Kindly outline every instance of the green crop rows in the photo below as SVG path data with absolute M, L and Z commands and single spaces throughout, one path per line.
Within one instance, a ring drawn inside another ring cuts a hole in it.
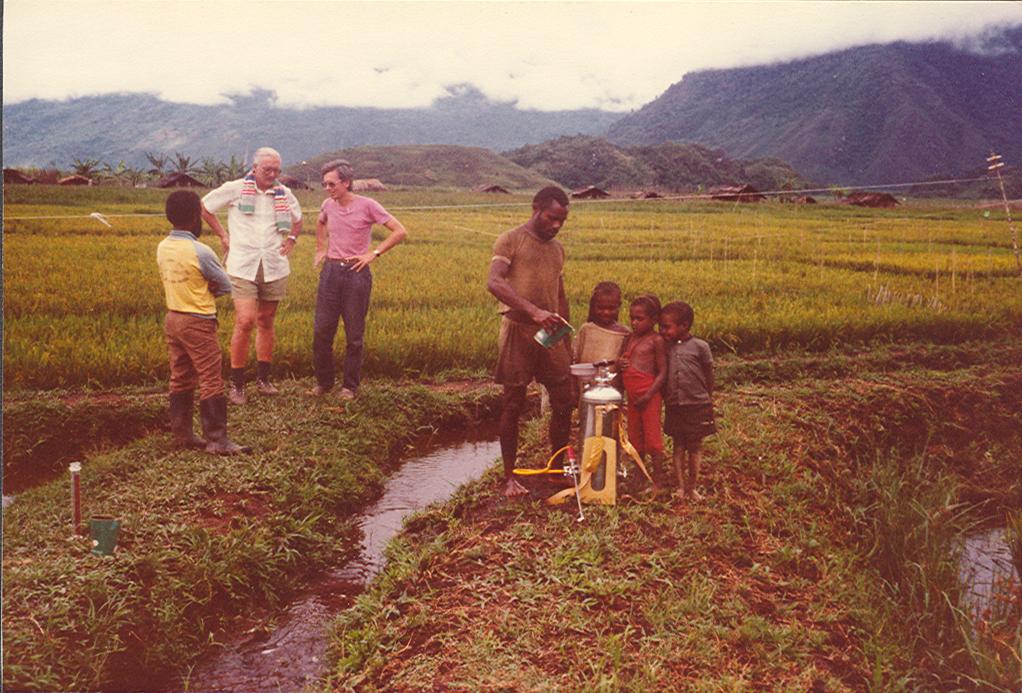
M 794 347 L 821 349 L 840 344 L 923 338 L 944 343 L 1002 333 L 1020 324 L 1022 300 L 1006 223 L 995 214 L 986 219 L 980 210 L 908 205 L 891 211 L 832 206 L 655 201 L 576 202 L 560 238 L 567 249 L 566 284 L 576 326 L 584 320 L 589 291 L 600 280 L 618 281 L 626 297 L 651 290 L 665 300 L 686 299 L 696 308 L 696 333 L 708 339 L 717 351 L 745 353 Z M 163 191 L 27 187 L 7 189 L 4 244 L 5 313 L 4 368 L 9 389 L 156 383 L 167 376 L 162 331 L 163 299 L 155 265 L 155 247 L 168 228 L 161 215 Z M 494 301 L 484 288 L 494 237 L 528 218 L 528 196 L 495 197 L 469 193 L 396 191 L 378 196 L 410 230 L 409 240 L 374 266 L 376 279 L 367 336 L 367 374 L 393 376 L 491 367 L 497 326 Z M 306 233 L 293 257 L 290 293 L 278 314 L 277 367 L 296 376 L 311 375 L 311 335 L 317 276 L 312 267 L 314 220 L 323 193 L 306 191 L 301 197 L 306 213 Z M 92 219 L 16 219 L 36 215 L 86 215 L 95 210 L 111 216 L 112 229 Z M 221 300 L 221 337 L 226 346 L 233 318 L 229 300 Z M 219 251 L 219 241 L 210 235 L 203 238 Z

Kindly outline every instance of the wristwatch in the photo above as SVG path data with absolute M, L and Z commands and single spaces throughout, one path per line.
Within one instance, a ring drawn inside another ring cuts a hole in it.
M 377 249 L 375 249 L 371 252 L 373 252 L 374 256 L 379 257 L 381 256 L 381 252 Z
M 297 236 L 292 234 L 287 237 L 290 240 L 296 243 L 298 239 L 298 237 Z

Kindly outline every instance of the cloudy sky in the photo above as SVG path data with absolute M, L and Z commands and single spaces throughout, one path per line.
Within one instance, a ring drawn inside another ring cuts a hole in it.
M 274 89 L 282 106 L 334 105 L 393 107 L 427 106 L 453 85 L 471 83 L 493 100 L 517 100 L 520 107 L 547 110 L 588 107 L 627 111 L 650 101 L 690 70 L 731 67 L 790 59 L 873 42 L 949 38 L 984 50 L 984 42 L 969 37 L 1009 25 L 1022 24 L 1022 2 L 606 2 L 347 2 L 335 0 L 6 0 L 3 4 L 3 102 L 13 103 L 32 98 L 56 99 L 112 92 L 150 92 L 168 100 L 207 104 L 223 102 L 227 93 L 244 93 L 254 88 Z

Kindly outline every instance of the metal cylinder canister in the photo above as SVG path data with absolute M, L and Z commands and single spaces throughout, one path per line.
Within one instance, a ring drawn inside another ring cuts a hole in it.
M 600 373 L 592 386 L 584 392 L 582 399 L 584 409 L 582 419 L 582 440 L 598 435 L 612 440 L 614 446 L 618 446 L 618 419 L 623 398 L 620 392 L 610 385 L 610 374 Z M 606 451 L 603 451 L 603 458 L 597 466 L 592 476 L 592 489 L 599 491 L 604 489 L 606 482 Z

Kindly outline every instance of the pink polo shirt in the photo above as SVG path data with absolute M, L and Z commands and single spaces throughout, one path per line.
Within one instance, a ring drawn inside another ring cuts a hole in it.
M 367 253 L 370 247 L 371 229 L 374 224 L 384 224 L 392 218 L 382 205 L 373 199 L 357 195 L 347 207 L 342 207 L 334 198 L 327 198 L 321 206 L 319 221 L 326 224 L 328 237 L 327 254 L 328 259 L 345 259 Z

